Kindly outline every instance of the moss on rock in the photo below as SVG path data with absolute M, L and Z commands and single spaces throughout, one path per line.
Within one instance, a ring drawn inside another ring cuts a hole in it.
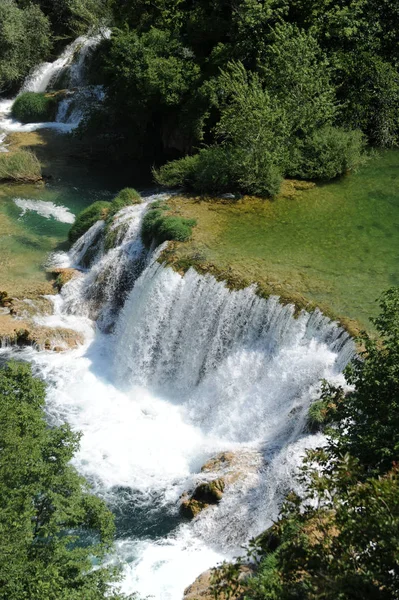
M 101 220 L 106 220 L 108 216 L 110 207 L 110 203 L 106 201 L 97 201 L 92 204 L 82 211 L 77 217 L 74 223 L 69 231 L 68 236 L 70 243 L 74 243 L 98 221 Z

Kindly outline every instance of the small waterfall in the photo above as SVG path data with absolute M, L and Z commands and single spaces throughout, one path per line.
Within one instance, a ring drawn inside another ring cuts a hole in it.
M 81 36 L 65 48 L 61 55 L 53 62 L 46 62 L 41 64 L 28 76 L 19 93 L 28 92 L 45 92 L 52 88 L 61 76 L 65 76 L 65 85 L 71 92 L 60 102 L 55 122 L 21 124 L 11 118 L 11 110 L 15 98 L 0 100 L 0 145 L 1 143 L 1 132 L 11 132 L 16 131 L 27 132 L 45 128 L 54 129 L 66 133 L 76 129 L 88 108 L 102 102 L 105 95 L 101 86 L 86 86 L 86 64 L 90 55 L 102 39 L 109 37 L 111 33 L 109 29 L 104 29 L 95 35 Z M 0 151 L 8 151 L 3 143 L 0 147 Z
M 142 203 L 124 208 L 115 215 L 111 224 L 106 228 L 103 221 L 98 221 L 76 242 L 67 255 L 56 255 L 53 259 L 53 265 L 74 267 L 85 271 L 83 276 L 72 281 L 65 287 L 62 293 L 64 300 L 64 309 L 71 314 L 83 314 L 97 320 L 97 324 L 104 330 L 110 330 L 118 313 L 135 281 L 145 266 L 148 253 L 142 242 L 140 233 L 142 218 L 149 204 L 164 195 L 154 195 L 145 199 Z M 112 248 L 106 249 L 106 243 L 108 236 L 112 236 Z

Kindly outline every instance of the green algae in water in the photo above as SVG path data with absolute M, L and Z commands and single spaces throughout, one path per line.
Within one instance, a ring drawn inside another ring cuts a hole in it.
M 292 198 L 280 198 L 274 201 L 265 202 L 261 215 L 232 208 L 228 219 L 221 233 L 220 243 L 224 253 L 240 254 L 239 261 L 244 264 L 259 261 L 259 267 L 281 285 L 291 285 L 294 291 L 301 294 L 310 300 L 330 307 L 335 314 L 355 319 L 365 326 L 370 326 L 369 318 L 378 312 L 375 301 L 385 289 L 399 284 L 399 151 L 386 151 L 375 156 L 358 172 L 332 184 L 318 186 L 303 192 Z

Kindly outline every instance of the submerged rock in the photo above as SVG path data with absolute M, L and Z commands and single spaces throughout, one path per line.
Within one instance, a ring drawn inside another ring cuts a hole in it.
M 262 464 L 262 460 L 258 452 L 247 450 L 235 453 L 228 451 L 222 452 L 208 460 L 201 468 L 201 473 L 206 474 L 213 474 L 218 476 L 207 481 L 199 481 L 192 493 L 184 493 L 181 498 L 181 504 L 180 508 L 183 516 L 191 519 L 196 517 L 201 511 L 213 505 L 217 505 L 222 499 L 223 495 L 227 488 L 240 480 L 244 479 L 251 473 L 257 472 Z

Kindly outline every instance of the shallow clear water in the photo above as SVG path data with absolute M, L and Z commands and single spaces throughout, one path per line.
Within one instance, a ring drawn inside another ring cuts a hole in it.
M 5 289 L 16 295 L 27 289 L 27 293 L 36 286 L 40 287 L 47 280 L 45 266 L 49 252 L 66 247 L 67 234 L 74 216 L 95 200 L 104 199 L 111 199 L 116 190 L 107 189 L 102 186 L 104 182 L 100 180 L 97 188 L 95 178 L 88 184 L 86 178 L 76 178 L 71 181 L 66 180 L 45 185 L 0 185 L 0 256 L 2 257 L 0 267 L 0 289 Z

